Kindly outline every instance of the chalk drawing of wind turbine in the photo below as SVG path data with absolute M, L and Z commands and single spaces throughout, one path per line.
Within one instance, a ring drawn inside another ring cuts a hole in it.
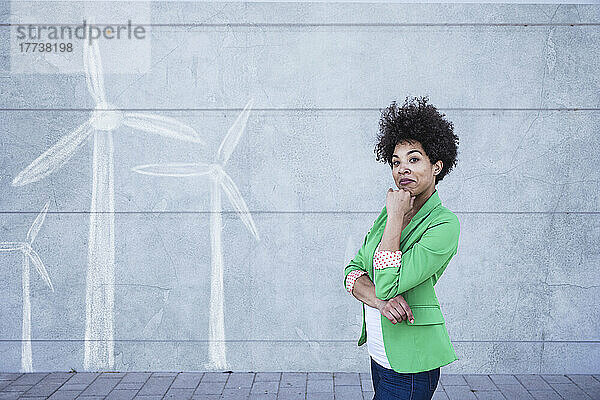
M 113 130 L 125 126 L 174 139 L 204 144 L 198 133 L 192 128 L 172 118 L 141 113 L 123 112 L 109 104 L 106 100 L 104 85 L 104 77 L 98 44 L 95 39 L 91 45 L 87 39 L 84 42 L 83 58 L 87 87 L 95 102 L 96 106 L 89 119 L 73 131 L 62 137 L 57 143 L 47 150 L 16 176 L 12 183 L 15 186 L 22 186 L 42 179 L 64 164 L 89 137 L 93 135 L 93 156 L 92 167 L 93 175 L 88 248 L 88 265 L 86 281 L 86 315 L 84 369 L 112 369 L 114 364 L 113 321 L 114 281 L 114 209 Z
M 255 224 L 246 204 L 239 190 L 233 181 L 224 170 L 225 166 L 237 144 L 245 128 L 253 101 L 251 98 L 229 130 L 221 143 L 214 160 L 212 164 L 202 163 L 175 163 L 142 165 L 134 167 L 133 171 L 148 175 L 178 177 L 199 176 L 208 175 L 211 181 L 211 205 L 210 224 L 211 246 L 211 287 L 209 329 L 209 365 L 218 369 L 226 368 L 224 320 L 222 233 L 222 219 L 221 190 L 223 190 L 248 229 L 256 239 L 260 240 Z
M 49 205 L 48 201 L 35 219 L 27 233 L 26 242 L 0 242 L 0 252 L 22 252 L 22 280 L 23 302 L 22 337 L 21 372 L 33 372 L 32 363 L 31 336 L 31 314 L 30 291 L 30 261 L 35 266 L 37 271 L 51 290 L 54 291 L 50 278 L 38 254 L 32 247 L 33 242 L 37 235 L 44 221 Z

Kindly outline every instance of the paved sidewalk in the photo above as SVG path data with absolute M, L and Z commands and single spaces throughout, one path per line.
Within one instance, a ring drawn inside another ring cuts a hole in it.
M 335 372 L 302 373 L 296 372 L 237 372 L 229 373 L 207 372 L 171 372 L 85 373 L 52 372 L 48 373 L 0 373 L 0 399 L 49 399 L 56 400 L 85 399 L 113 399 L 117 400 L 140 399 L 236 399 L 293 400 L 297 399 L 316 400 L 334 399 L 339 400 L 371 400 L 373 396 L 370 374 Z M 433 398 L 437 400 L 472 399 L 567 399 L 571 400 L 586 399 L 600 399 L 600 375 L 466 375 L 446 374 L 442 373 L 440 382 Z

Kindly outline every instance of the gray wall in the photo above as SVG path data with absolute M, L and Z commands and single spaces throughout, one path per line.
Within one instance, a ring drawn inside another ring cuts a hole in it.
M 207 145 L 188 144 L 122 127 L 114 130 L 115 265 L 114 278 L 114 363 L 98 370 L 217 370 L 209 362 L 209 326 L 211 277 L 210 182 L 207 177 L 176 178 L 139 175 L 131 169 L 140 164 L 175 162 L 210 162 L 225 134 L 250 98 L 255 99 L 245 132 L 225 168 L 245 199 L 261 238 L 255 240 L 223 193 L 222 220 L 226 369 L 238 371 L 368 371 L 367 346 L 357 347 L 361 324 L 361 304 L 342 289 L 343 270 L 383 206 L 386 189 L 394 184 L 388 167 L 373 160 L 380 109 L 407 96 L 426 95 L 453 122 L 460 141 L 458 167 L 437 186 L 443 204 L 458 215 L 461 225 L 459 249 L 436 288 L 459 360 L 444 368 L 447 373 L 597 373 L 600 369 L 599 179 L 600 117 L 600 5 L 273 3 L 220 3 L 158 2 L 149 4 L 151 69 L 119 72 L 109 44 L 101 42 L 107 98 L 119 109 L 172 117 L 198 129 Z M 92 180 L 92 140 L 88 140 L 64 165 L 42 180 L 22 187 L 11 186 L 12 179 L 46 149 L 86 120 L 95 105 L 87 89 L 81 62 L 81 43 L 75 48 L 80 70 L 22 74 L 10 60 L 10 26 L 2 26 L 0 173 L 0 242 L 22 241 L 40 209 L 49 200 L 49 211 L 33 246 L 42 259 L 55 290 L 50 290 L 32 264 L 30 279 L 32 370 L 84 370 L 87 256 Z M 23 274 L 19 252 L 0 252 L 0 371 L 22 369 Z M 3 3 L 3 22 L 25 22 L 35 14 L 44 22 L 81 23 L 78 3 L 39 3 L 31 6 Z M 118 22 L 136 18 L 136 2 L 120 9 Z

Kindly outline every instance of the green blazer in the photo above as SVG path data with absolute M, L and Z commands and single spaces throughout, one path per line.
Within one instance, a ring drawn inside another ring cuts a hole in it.
M 387 300 L 401 294 L 411 308 L 414 318 L 413 325 L 406 320 L 394 325 L 385 317 L 381 315 L 382 331 L 385 351 L 392 369 L 400 373 L 414 373 L 429 370 L 446 365 L 458 359 L 450 340 L 434 287 L 452 258 L 457 252 L 460 226 L 457 216 L 442 205 L 436 189 L 401 233 L 400 247 L 401 253 L 401 267 L 389 267 L 373 271 L 373 255 L 382 237 L 387 219 L 387 211 L 385 206 L 365 237 L 364 242 L 357 254 L 345 268 L 344 287 L 349 273 L 355 270 L 365 271 L 374 283 L 377 298 Z M 362 332 L 357 345 L 362 346 L 366 341 L 365 304 L 363 304 L 363 317 Z

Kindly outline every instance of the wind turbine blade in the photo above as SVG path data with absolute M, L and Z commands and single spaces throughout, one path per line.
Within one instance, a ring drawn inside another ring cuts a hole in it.
M 164 116 L 159 116 L 141 113 L 125 113 L 123 123 L 132 128 L 137 129 L 151 133 L 161 135 L 170 138 L 179 140 L 205 144 L 205 142 L 193 128 L 172 118 Z
M 219 148 L 217 154 L 217 162 L 224 166 L 229 159 L 233 151 L 237 145 L 246 125 L 254 99 L 251 98 L 232 126 L 230 127 Z
M 23 249 L 27 255 L 30 259 L 45 282 L 50 288 L 53 292 L 54 289 L 49 276 L 37 252 L 29 246 Z
M 84 39 L 84 55 L 83 53 L 84 61 L 84 67 L 87 86 L 90 93 L 97 104 L 107 104 L 104 87 L 104 77 L 98 44 L 98 40 L 94 39 L 91 44 L 89 43 L 90 39 Z M 90 21 L 90 25 L 94 22 L 93 21 Z
M 166 164 L 151 164 L 136 166 L 132 168 L 133 171 L 142 174 L 160 176 L 184 177 L 187 176 L 198 176 L 210 174 L 211 168 L 210 164 L 196 163 L 168 163 Z
M 74 131 L 64 136 L 54 145 L 47 150 L 16 176 L 12 182 L 12 186 L 22 186 L 39 180 L 52 172 L 68 160 L 72 155 L 93 132 L 94 130 L 91 124 L 91 119 L 81 125 Z
M 40 229 L 43 223 L 49 206 L 49 202 L 47 202 L 42 210 L 37 216 L 27 233 L 27 241 L 31 244 L 32 244 Z
M 252 217 L 244 200 L 243 199 L 241 194 L 234 182 L 227 174 L 227 173 L 221 170 L 219 176 L 221 179 L 221 185 L 231 202 L 237 211 L 240 217 L 246 226 L 256 239 L 260 240 L 258 232 Z

